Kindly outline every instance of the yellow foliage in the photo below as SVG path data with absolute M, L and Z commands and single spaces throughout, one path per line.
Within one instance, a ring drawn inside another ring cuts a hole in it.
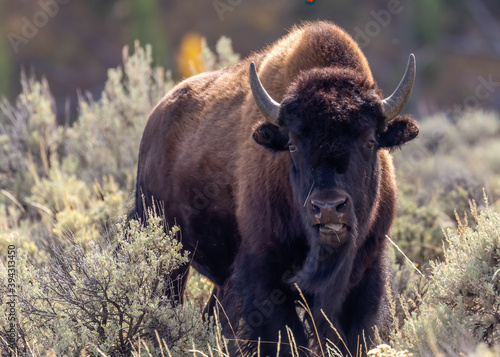
M 196 74 L 203 72 L 205 70 L 205 66 L 202 60 L 201 54 L 202 52 L 202 37 L 196 33 L 187 33 L 183 38 L 180 46 L 179 53 L 177 57 L 178 65 L 179 70 L 183 77 L 189 77 Z
M 87 216 L 76 210 L 70 209 L 66 209 L 56 214 L 56 220 L 54 224 L 53 233 L 60 237 L 71 237 L 75 239 L 75 241 L 81 244 L 97 240 L 99 235 L 99 231 L 96 227 L 94 222 L 92 222 L 91 217 Z

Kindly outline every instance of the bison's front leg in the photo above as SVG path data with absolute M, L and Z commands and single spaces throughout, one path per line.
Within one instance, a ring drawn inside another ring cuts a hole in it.
M 380 263 L 366 270 L 365 274 L 358 285 L 351 290 L 344 303 L 340 320 L 342 329 L 345 333 L 347 341 L 345 341 L 351 352 L 356 353 L 358 341 L 363 341 L 366 339 L 370 344 L 374 335 L 374 326 L 377 326 L 383 336 L 389 323 L 388 310 L 388 302 L 385 289 L 387 276 L 387 268 L 384 267 L 385 261 Z M 363 346 L 363 352 L 368 348 L 372 346 Z
M 283 281 L 283 277 L 286 271 L 276 263 L 279 259 L 275 254 L 264 258 L 262 255 L 242 254 L 237 260 L 234 267 L 234 272 L 227 289 L 223 304 L 229 317 L 229 323 L 225 329 L 226 338 L 233 339 L 232 352 L 236 355 L 251 355 L 256 351 L 260 341 L 260 356 L 277 356 L 279 340 L 279 356 L 291 356 L 290 342 L 286 327 L 292 331 L 295 342 L 299 348 L 300 356 L 307 356 L 306 350 L 308 343 L 303 326 L 296 312 L 296 294 L 288 284 Z

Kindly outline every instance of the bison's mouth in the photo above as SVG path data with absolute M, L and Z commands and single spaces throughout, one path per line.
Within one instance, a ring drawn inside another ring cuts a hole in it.
M 346 225 L 342 223 L 329 223 L 325 224 L 321 224 L 319 230 L 321 233 L 326 234 L 339 234 L 343 232 L 347 229 Z
M 348 229 L 347 225 L 340 223 L 325 223 L 317 225 L 318 229 L 319 236 L 320 236 L 323 243 L 334 246 L 338 246 L 343 244 L 347 241 Z

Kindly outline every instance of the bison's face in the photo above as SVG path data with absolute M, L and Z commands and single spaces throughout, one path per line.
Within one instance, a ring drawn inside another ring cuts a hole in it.
M 359 236 L 371 220 L 371 213 L 379 190 L 380 174 L 380 165 L 377 153 L 380 147 L 383 119 L 377 99 L 377 93 L 373 90 L 363 91 L 356 93 L 356 87 L 342 79 L 344 87 L 340 96 L 338 89 L 332 90 L 331 82 L 327 87 L 321 86 L 332 80 L 322 71 L 313 71 L 299 80 L 282 104 L 282 115 L 283 124 L 279 134 L 288 139 L 286 147 L 290 154 L 290 183 L 305 225 L 312 231 L 308 236 L 330 246 L 339 247 L 347 243 L 357 244 L 353 238 Z
M 254 131 L 254 139 L 260 144 L 274 150 L 288 150 L 290 157 L 290 183 L 304 224 L 310 232 L 309 237 L 315 241 L 336 248 L 347 244 L 356 245 L 356 237 L 365 237 L 369 230 L 379 193 L 382 171 L 378 150 L 401 145 L 417 136 L 419 128 L 409 116 L 398 116 L 388 119 L 380 93 L 374 84 L 369 84 L 355 72 L 351 70 L 326 68 L 312 70 L 302 73 L 290 88 L 279 106 L 276 121 L 263 124 Z

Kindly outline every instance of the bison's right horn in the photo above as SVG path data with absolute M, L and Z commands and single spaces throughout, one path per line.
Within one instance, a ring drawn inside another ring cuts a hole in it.
M 258 76 L 254 62 L 251 61 L 249 71 L 250 83 L 254 99 L 257 105 L 264 116 L 270 123 L 278 127 L 279 127 L 278 120 L 280 105 L 279 103 L 272 99 L 263 86 Z
M 416 68 L 415 61 L 415 57 L 412 53 L 410 55 L 405 73 L 401 81 L 395 91 L 387 98 L 382 100 L 382 104 L 384 112 L 385 118 L 386 123 L 387 123 L 396 117 L 404 108 L 409 98 L 413 86 L 415 75 Z

